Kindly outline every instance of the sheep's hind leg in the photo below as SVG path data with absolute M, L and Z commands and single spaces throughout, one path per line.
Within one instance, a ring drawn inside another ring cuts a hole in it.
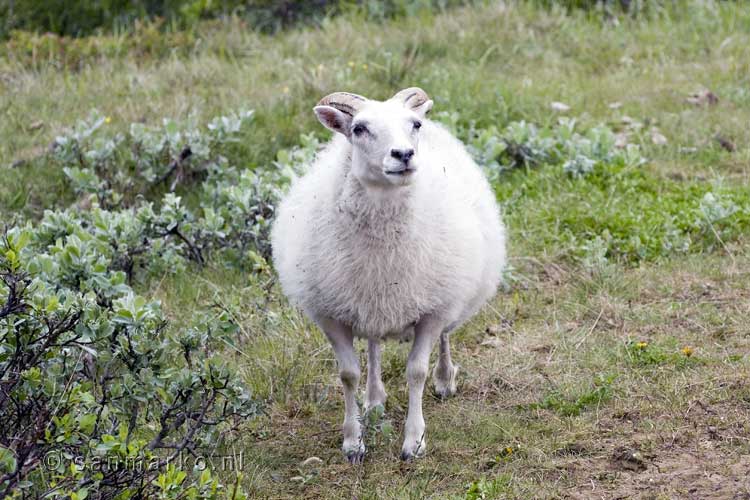
M 435 393 L 442 399 L 455 395 L 457 389 L 456 380 L 460 365 L 452 364 L 448 332 L 442 332 L 440 339 L 440 349 L 438 359 L 432 373 Z
M 381 342 L 376 339 L 368 339 L 368 368 L 365 398 L 365 412 L 379 405 L 384 406 L 387 396 L 381 376 Z
M 327 319 L 319 322 L 330 342 L 335 353 L 339 367 L 339 372 L 343 387 L 345 406 L 345 415 L 343 425 L 343 434 L 344 438 L 342 449 L 348 461 L 353 464 L 362 463 L 365 452 L 365 447 L 362 437 L 362 431 L 359 416 L 359 407 L 356 399 L 360 375 L 359 361 L 353 346 L 353 335 L 351 329 L 335 321 Z
M 401 456 L 402 460 L 410 460 L 424 455 L 426 451 L 425 426 L 422 409 L 422 399 L 424 387 L 429 368 L 429 359 L 432 348 L 442 329 L 442 323 L 434 317 L 425 317 L 416 325 L 414 342 L 408 359 L 406 372 L 409 392 L 408 412 L 405 427 L 405 433 Z

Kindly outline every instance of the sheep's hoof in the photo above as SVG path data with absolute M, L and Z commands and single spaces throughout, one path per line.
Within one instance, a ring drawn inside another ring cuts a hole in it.
M 343 451 L 347 461 L 351 464 L 356 465 L 362 464 L 364 459 L 365 453 L 365 447 L 363 443 L 360 443 L 358 447 L 350 448 L 344 448 Z
M 400 457 L 402 461 L 406 462 L 410 462 L 416 459 L 423 458 L 426 454 L 426 447 L 424 438 L 418 445 L 412 448 L 410 447 L 403 447 Z
M 458 364 L 453 364 L 449 374 L 443 374 L 447 376 L 439 376 L 437 368 L 433 374 L 434 382 L 434 393 L 441 399 L 446 399 L 455 395 L 457 391 L 457 376 L 460 368 Z

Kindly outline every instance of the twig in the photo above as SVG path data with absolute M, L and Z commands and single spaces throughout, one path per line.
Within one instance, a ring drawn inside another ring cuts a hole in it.
M 199 248 L 179 230 L 179 226 L 176 226 L 167 233 L 175 235 L 183 241 L 188 247 L 190 251 L 198 262 L 202 265 L 204 265 L 205 261 Z
M 173 173 L 182 169 L 182 163 L 191 156 L 192 156 L 192 152 L 189 146 L 185 146 L 181 151 L 177 158 L 173 159 L 168 166 L 168 171 L 156 182 L 159 184 L 166 182 Z M 181 177 L 178 172 L 177 178 L 173 182 L 170 187 L 170 191 L 174 191 L 175 188 Z
M 602 308 L 599 313 L 599 314 L 589 330 L 575 345 L 575 349 L 578 349 L 581 345 L 586 339 L 593 331 L 596 327 L 603 314 L 604 310 L 603 308 Z

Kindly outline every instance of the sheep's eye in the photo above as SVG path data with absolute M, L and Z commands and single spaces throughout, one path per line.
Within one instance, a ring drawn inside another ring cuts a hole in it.
M 357 136 L 361 136 L 363 133 L 367 132 L 367 128 L 364 125 L 358 124 L 354 126 L 352 130 L 353 134 Z
M 413 126 L 413 128 L 415 131 L 420 129 L 422 125 L 422 122 L 420 121 L 414 121 Z

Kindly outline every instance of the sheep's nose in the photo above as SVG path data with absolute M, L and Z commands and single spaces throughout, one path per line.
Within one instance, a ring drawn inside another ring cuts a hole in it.
M 414 149 L 410 148 L 408 149 L 391 149 L 391 157 L 392 157 L 405 163 L 408 163 L 414 155 L 415 153 Z

